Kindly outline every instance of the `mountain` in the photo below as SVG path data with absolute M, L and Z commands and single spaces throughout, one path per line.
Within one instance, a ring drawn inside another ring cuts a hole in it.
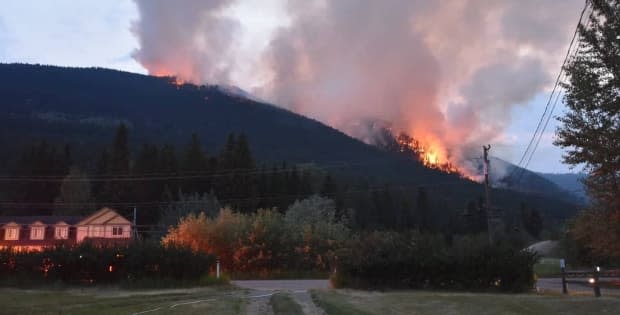
M 585 188 L 582 181 L 587 175 L 583 173 L 539 173 L 539 175 L 561 187 L 562 189 L 575 195 L 585 202 L 589 199 L 586 194 Z
M 274 106 L 246 98 L 238 90 L 214 86 L 176 85 L 173 78 L 156 77 L 98 68 L 72 68 L 19 64 L 0 64 L 0 125 L 2 129 L 0 144 L 4 149 L 0 153 L 0 172 L 7 174 L 21 149 L 31 141 L 45 139 L 52 142 L 70 143 L 81 160 L 94 161 L 97 153 L 109 143 L 116 127 L 122 122 L 130 128 L 130 142 L 135 146 L 148 142 L 162 144 L 168 142 L 184 149 L 192 133 L 197 133 L 208 152 L 212 153 L 222 147 L 229 132 L 244 133 L 249 137 L 253 154 L 262 163 L 282 162 L 313 165 L 350 180 L 351 186 L 361 181 L 378 185 L 389 185 L 411 193 L 412 198 L 420 187 L 426 188 L 436 204 L 444 208 L 461 209 L 484 194 L 481 185 L 458 176 L 427 168 L 416 160 L 366 144 L 322 123 Z M 493 190 L 494 205 L 516 210 L 521 201 L 542 209 L 549 218 L 562 220 L 574 214 L 577 208 L 570 196 L 551 190 L 540 189 L 536 194 L 527 194 L 499 187 Z

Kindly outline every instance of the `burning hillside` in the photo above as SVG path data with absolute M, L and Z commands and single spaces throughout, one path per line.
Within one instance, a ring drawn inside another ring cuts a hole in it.
M 469 177 L 469 168 L 464 165 L 461 168 L 456 157 L 452 155 L 449 149 L 439 140 L 427 134 L 425 137 L 413 136 L 408 133 L 403 131 L 397 132 L 386 122 L 382 122 L 368 119 L 346 128 L 354 131 L 351 135 L 365 142 L 376 146 L 384 150 L 401 154 L 419 161 L 426 167 L 439 170 L 447 173 L 458 174 L 465 177 Z
M 424 143 L 403 132 L 394 137 L 398 146 L 398 152 L 410 155 L 415 157 L 427 167 L 440 170 L 449 173 L 454 173 L 463 174 L 450 160 L 450 156 L 447 150 L 443 148 L 439 142 L 433 143 L 434 142 Z

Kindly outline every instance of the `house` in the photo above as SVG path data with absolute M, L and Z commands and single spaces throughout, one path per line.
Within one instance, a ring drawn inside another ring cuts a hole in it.
M 103 208 L 87 217 L 73 216 L 0 216 L 0 249 L 7 248 L 29 251 L 41 249 L 59 244 L 73 245 L 87 240 L 99 244 L 126 242 L 132 238 L 132 223 L 112 209 L 108 208 Z

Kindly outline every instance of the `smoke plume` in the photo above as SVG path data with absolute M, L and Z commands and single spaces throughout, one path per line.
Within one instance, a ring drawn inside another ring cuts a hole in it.
M 264 49 L 254 52 L 258 56 L 250 67 L 268 79 L 243 87 L 278 105 L 320 120 L 353 136 L 366 139 L 359 122 L 371 120 L 388 123 L 393 130 L 408 132 L 434 150 L 443 162 L 449 159 L 456 163 L 467 157 L 469 148 L 496 141 L 510 120 L 511 109 L 526 102 L 547 89 L 558 70 L 583 1 L 527 0 L 517 1 L 443 0 L 438 1 L 412 0 L 359 1 L 355 0 L 321 1 L 300 0 L 282 3 L 290 21 L 269 35 Z M 230 83 L 231 75 L 239 65 L 239 40 L 243 37 L 242 16 L 235 18 L 222 12 L 244 0 L 198 1 L 168 1 L 136 0 L 140 15 L 134 30 L 141 46 L 134 56 L 150 73 L 175 75 L 182 79 L 197 83 Z

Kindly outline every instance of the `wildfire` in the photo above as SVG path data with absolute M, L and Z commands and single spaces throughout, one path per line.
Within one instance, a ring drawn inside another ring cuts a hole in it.
M 159 70 L 151 72 L 152 75 L 163 78 L 166 78 L 170 84 L 175 85 L 178 89 L 188 81 L 184 80 L 175 75 L 172 74 L 172 72 L 165 70 Z
M 423 142 L 412 137 L 404 133 L 401 133 L 395 138 L 398 143 L 400 152 L 410 153 L 414 156 L 427 167 L 450 173 L 455 173 L 463 175 L 463 173 L 450 160 L 448 152 L 439 141 L 434 141 L 431 139 L 427 139 Z

